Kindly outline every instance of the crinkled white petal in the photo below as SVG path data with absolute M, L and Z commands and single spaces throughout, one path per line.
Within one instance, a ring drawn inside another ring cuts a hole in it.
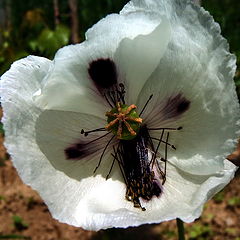
M 51 72 L 46 77 L 40 91 L 35 94 L 35 101 L 38 106 L 43 109 L 62 110 L 72 111 L 95 115 L 96 116 L 102 116 L 107 110 L 104 100 L 100 95 L 89 78 L 88 73 L 88 66 L 90 62 L 91 52 L 99 53 L 101 51 L 94 51 L 90 43 L 86 42 L 78 45 L 72 45 L 59 50 L 54 59 L 54 65 Z M 63 51 L 65 56 L 61 56 Z M 77 57 L 75 53 L 79 53 Z
M 115 52 L 121 40 L 127 38 L 132 39 L 139 35 L 145 35 L 153 32 L 150 37 L 155 39 L 149 42 L 156 45 L 156 34 L 161 30 L 167 29 L 167 36 L 162 38 L 162 42 L 163 46 L 158 48 L 160 52 L 159 56 L 154 54 L 156 61 L 158 61 L 163 51 L 161 49 L 166 47 L 169 32 L 167 23 L 163 23 L 154 31 L 161 21 L 161 18 L 157 18 L 153 15 L 144 11 L 140 11 L 125 15 L 111 14 L 96 24 L 87 32 L 86 36 L 87 40 L 80 44 L 68 46 L 63 48 L 58 51 L 54 59 L 54 64 L 53 71 L 48 75 L 40 92 L 36 93 L 36 101 L 41 108 L 78 112 L 90 114 L 97 116 L 102 115 L 109 109 L 107 103 L 99 93 L 96 88 L 88 73 L 89 65 L 92 61 L 100 59 L 107 59 L 116 60 L 115 64 L 117 68 L 118 75 L 120 76 L 122 70 L 120 65 L 114 57 Z M 147 77 L 141 81 L 146 81 Z M 153 68 L 151 71 L 155 68 L 156 63 Z M 119 78 L 119 82 L 123 81 Z M 144 39 L 138 41 L 144 41 Z
M 146 35 L 142 35 L 142 34 L 131 40 L 131 39 L 126 38 L 121 41 L 116 51 L 114 58 L 118 64 L 118 69 L 120 70 L 122 79 L 125 79 L 125 88 L 127 89 L 127 93 L 132 93 L 126 95 L 126 101 L 129 103 L 135 103 L 140 92 L 144 84 L 151 74 L 159 64 L 160 60 L 164 54 L 170 39 L 171 33 L 171 29 L 170 25 L 168 21 L 164 16 L 160 21 L 161 21 L 157 27 L 150 34 Z
M 236 133 L 239 128 L 236 123 L 240 116 L 239 105 L 236 94 L 233 78 L 236 67 L 236 57 L 229 53 L 229 48 L 227 42 L 220 34 L 219 25 L 215 23 L 209 13 L 187 1 L 151 1 L 146 0 L 139 3 L 133 1 L 125 7 L 123 14 L 139 8 L 159 9 L 159 14 L 166 15 L 171 23 L 173 33 L 164 56 L 161 60 L 158 67 L 143 87 L 142 91 L 139 95 L 138 105 L 140 109 L 145 104 L 149 96 L 153 93 L 153 98 L 142 117 L 150 128 L 163 127 L 184 127 L 181 131 L 170 132 L 170 143 L 175 145 L 177 151 L 170 151 L 169 160 L 181 168 L 193 174 L 209 174 L 219 170 L 223 165 L 224 158 L 233 151 L 238 137 Z M 167 115 L 163 110 L 166 101 L 180 93 L 185 98 L 190 101 L 190 106 L 188 110 L 182 114 L 177 115 L 173 117 Z M 197 162 L 204 160 L 211 163 L 208 168 L 204 167 L 197 169 L 195 166 Z M 152 131 L 152 136 L 159 138 L 162 133 L 159 131 Z M 164 152 L 164 146 L 163 144 L 160 152 Z
M 98 179 L 100 187 L 92 189 L 86 194 L 86 198 L 81 200 L 78 205 L 74 217 L 81 221 L 80 225 L 87 229 L 96 230 L 103 228 L 120 227 L 137 226 L 146 223 L 157 223 L 168 220 L 179 218 L 187 222 L 193 221 L 200 216 L 204 203 L 220 190 L 233 178 L 236 167 L 228 161 L 225 161 L 225 165 L 223 169 L 215 174 L 198 176 L 187 173 L 177 168 L 170 164 L 167 165 L 167 180 L 163 187 L 163 194 L 158 198 L 154 198 L 149 202 L 142 201 L 142 205 L 147 209 L 143 212 L 139 209 L 134 208 L 132 204 L 119 197 L 120 192 L 120 196 L 125 194 L 125 187 L 120 181 L 108 181 L 104 183 L 104 179 Z

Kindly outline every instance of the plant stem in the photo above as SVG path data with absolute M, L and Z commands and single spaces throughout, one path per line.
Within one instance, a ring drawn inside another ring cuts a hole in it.
M 177 221 L 178 235 L 178 240 L 185 240 L 184 229 L 184 223 L 178 218 L 175 220 Z

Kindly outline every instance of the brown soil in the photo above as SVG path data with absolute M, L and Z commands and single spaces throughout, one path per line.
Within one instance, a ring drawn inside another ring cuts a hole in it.
M 94 232 L 85 230 L 60 223 L 52 218 L 46 206 L 37 193 L 23 183 L 18 176 L 15 169 L 12 165 L 11 161 L 7 159 L 6 151 L 2 144 L 3 139 L 1 136 L 0 141 L 0 240 L 4 236 L 10 239 L 20 239 L 24 237 L 27 239 L 38 240 L 106 240 L 114 239 L 120 240 L 134 239 L 143 240 L 147 239 L 156 240 L 173 240 L 177 239 L 176 221 L 165 222 L 161 224 L 151 225 L 145 225 L 136 228 L 120 229 L 112 229 L 104 231 Z M 234 180 L 221 192 L 213 199 L 206 204 L 201 218 L 192 224 L 185 224 L 186 229 L 187 239 L 196 240 L 204 239 L 217 240 L 240 240 L 240 174 L 237 174 Z M 16 216 L 20 216 L 20 224 L 17 220 Z

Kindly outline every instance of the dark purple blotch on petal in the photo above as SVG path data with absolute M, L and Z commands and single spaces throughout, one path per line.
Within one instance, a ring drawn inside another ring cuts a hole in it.
M 65 154 L 67 159 L 72 160 L 80 159 L 81 158 L 89 154 L 85 148 L 83 144 L 76 144 L 74 145 L 73 145 L 65 149 Z
M 71 145 L 64 150 L 65 154 L 67 160 L 81 160 L 81 159 L 86 157 L 92 154 L 97 152 L 98 150 L 102 148 L 102 147 L 97 141 L 93 143 L 94 142 L 89 142 L 81 141 L 81 142 L 74 144 Z
M 190 104 L 191 102 L 180 93 L 174 96 L 170 97 L 169 97 L 162 109 L 162 112 L 165 119 L 173 118 L 178 117 L 188 110 L 190 108 Z
M 110 88 L 117 83 L 117 72 L 115 63 L 110 59 L 106 58 L 108 59 L 99 59 L 92 61 L 89 65 L 88 72 L 90 77 L 96 86 L 99 90 L 105 89 L 109 89 Z
M 67 160 L 80 160 L 92 154 L 99 154 L 99 150 L 103 149 L 105 142 L 108 141 L 108 138 L 105 138 L 107 134 L 103 135 L 103 136 L 92 139 L 92 138 L 88 140 L 87 136 L 83 138 L 87 138 L 85 140 L 79 139 L 79 141 L 70 145 L 64 149 L 64 152 Z

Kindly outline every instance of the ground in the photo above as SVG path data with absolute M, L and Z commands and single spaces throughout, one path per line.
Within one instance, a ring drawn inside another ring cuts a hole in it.
M 29 187 L 23 184 L 11 162 L 3 146 L 3 137 L 0 137 L 0 239 L 20 239 L 43 240 L 110 240 L 110 239 L 121 240 L 135 239 L 142 240 L 146 239 L 157 240 L 173 240 L 177 239 L 177 233 L 175 220 L 154 225 L 145 225 L 136 228 L 122 229 L 112 229 L 104 231 L 94 232 L 85 230 L 60 223 L 52 218 L 47 207 L 36 192 Z M 236 176 L 226 188 L 206 204 L 201 218 L 190 224 L 185 224 L 187 239 L 194 240 L 201 240 L 205 239 L 212 240 L 240 240 L 240 175 L 238 172 Z

